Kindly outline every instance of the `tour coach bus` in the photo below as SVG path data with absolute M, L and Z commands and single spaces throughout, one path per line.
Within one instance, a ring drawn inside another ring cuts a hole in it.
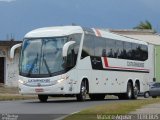
M 148 45 L 146 42 L 140 41 L 115 34 L 110 32 L 92 28 L 92 29 L 80 27 L 81 26 L 61 26 L 59 27 L 50 27 L 37 29 L 30 32 L 25 35 L 24 39 L 22 44 L 18 44 L 12 47 L 10 53 L 10 57 L 13 58 L 15 49 L 21 46 L 21 52 L 19 66 L 19 90 L 21 94 L 36 94 L 41 102 L 46 102 L 49 96 L 76 96 L 78 101 L 84 101 L 86 98 L 87 93 L 91 100 L 100 100 L 104 99 L 106 94 L 115 95 L 122 99 L 136 99 L 139 92 L 144 92 L 149 90 L 148 84 L 150 72 L 149 65 L 149 59 Z

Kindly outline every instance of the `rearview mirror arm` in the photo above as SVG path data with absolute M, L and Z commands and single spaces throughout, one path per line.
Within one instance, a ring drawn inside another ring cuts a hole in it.
M 70 41 L 66 43 L 65 43 L 63 47 L 62 54 L 63 57 L 66 57 L 67 56 L 68 48 L 72 45 L 76 43 L 75 41 Z
M 22 43 L 18 43 L 20 44 L 17 44 L 13 46 L 12 47 L 10 51 L 10 58 L 13 59 L 15 54 L 15 50 L 20 47 L 21 47 Z

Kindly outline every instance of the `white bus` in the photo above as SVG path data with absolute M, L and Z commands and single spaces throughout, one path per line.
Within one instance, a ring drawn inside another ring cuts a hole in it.
M 36 94 L 41 102 L 46 102 L 49 96 L 76 96 L 78 101 L 85 101 L 87 93 L 91 100 L 100 100 L 104 99 L 107 94 L 111 95 L 115 95 L 119 97 L 119 99 L 136 99 L 139 92 L 143 92 L 148 91 L 149 88 L 148 85 L 150 69 L 149 68 L 148 45 L 146 42 L 140 41 L 115 34 L 108 31 L 104 31 L 99 29 L 93 29 L 83 28 L 79 26 L 61 26 L 59 27 L 50 27 L 37 29 L 30 32 L 25 35 L 24 39 L 22 44 L 18 44 L 12 47 L 10 57 L 13 58 L 15 49 L 21 46 L 21 52 L 19 66 L 19 89 L 21 94 Z

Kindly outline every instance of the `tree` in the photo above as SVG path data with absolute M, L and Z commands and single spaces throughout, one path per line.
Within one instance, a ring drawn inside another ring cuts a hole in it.
M 139 22 L 141 23 L 137 26 L 133 28 L 135 29 L 142 29 L 153 30 L 152 24 L 148 21 L 147 20 L 144 22 Z

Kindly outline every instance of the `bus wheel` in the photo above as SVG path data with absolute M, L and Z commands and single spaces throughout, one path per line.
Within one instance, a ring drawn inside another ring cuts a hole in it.
M 132 98 L 133 88 L 131 83 L 129 82 L 128 81 L 127 88 L 126 99 L 131 99 Z
M 47 102 L 48 96 L 46 95 L 38 95 L 38 100 L 39 98 L 40 102 Z
M 133 92 L 132 97 L 133 99 L 137 99 L 139 91 L 139 88 L 137 83 L 135 83 L 135 86 L 133 90 L 132 89 Z
M 86 99 L 87 94 L 87 90 L 86 86 L 85 81 L 82 81 L 80 89 L 80 93 L 76 96 L 78 101 L 85 101 Z

